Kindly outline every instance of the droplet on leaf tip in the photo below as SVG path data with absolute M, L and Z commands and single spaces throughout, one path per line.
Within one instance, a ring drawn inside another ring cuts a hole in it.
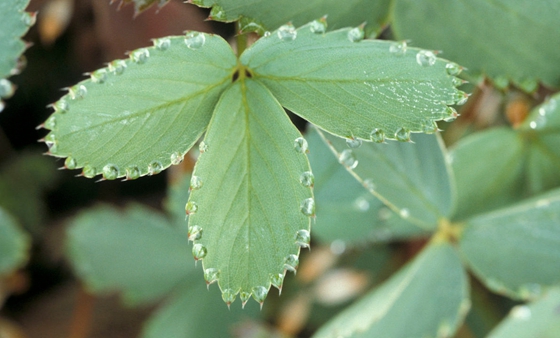
M 151 175 L 155 175 L 159 173 L 163 170 L 163 166 L 161 162 L 157 161 L 152 161 L 148 166 L 148 175 L 153 176 Z
M 132 61 L 138 64 L 145 64 L 150 56 L 149 50 L 145 48 L 142 48 L 131 52 L 130 57 Z
M 310 28 L 311 32 L 318 34 L 322 34 L 326 32 L 327 28 L 327 23 L 326 18 L 320 18 L 322 19 L 312 21 L 310 24 Z
M 385 140 L 385 135 L 383 131 L 383 130 L 376 128 L 370 133 L 370 138 L 372 142 L 379 143 L 383 143 Z
M 277 35 L 280 40 L 288 42 L 291 41 L 295 40 L 297 36 L 297 30 L 291 24 L 287 24 L 282 26 L 277 30 Z
M 309 248 L 310 246 L 310 234 L 308 230 L 302 229 L 296 232 L 295 240 L 296 244 L 303 248 Z
M 173 165 L 177 165 L 181 163 L 182 162 L 184 157 L 181 153 L 177 152 L 171 153 L 170 160 Z
M 348 39 L 352 42 L 359 42 L 363 40 L 365 35 L 364 28 L 362 24 L 361 26 L 355 27 L 349 30 L 347 35 Z
M 236 297 L 236 293 L 231 289 L 229 288 L 222 291 L 222 298 L 223 300 L 228 306 L 235 301 Z
M 303 186 L 308 187 L 313 187 L 314 183 L 314 176 L 312 172 L 310 171 L 304 171 L 300 176 L 300 182 Z
M 314 216 L 315 214 L 315 203 L 313 198 L 308 198 L 303 200 L 300 206 L 300 209 L 303 214 L 307 216 Z
M 215 282 L 219 279 L 219 270 L 215 268 L 208 268 L 204 270 L 204 278 L 207 284 L 209 285 Z
M 389 48 L 390 53 L 397 56 L 401 56 L 406 54 L 407 48 L 407 42 L 406 41 L 402 41 L 398 42 L 392 42 Z
M 140 176 L 140 171 L 138 167 L 136 166 L 130 166 L 125 169 L 126 173 L 126 179 L 129 180 L 134 180 L 139 178 Z
M 77 161 L 72 157 L 70 156 L 65 159 L 65 163 L 64 165 L 66 169 L 70 169 L 71 170 L 76 168 L 77 166 Z
M 410 142 L 411 140 L 410 136 L 410 132 L 407 128 L 401 127 L 403 128 L 400 128 L 396 131 L 395 136 L 396 140 L 402 142 Z
M 424 67 L 433 66 L 436 62 L 436 56 L 433 51 L 422 50 L 418 52 L 416 56 L 416 60 L 418 64 Z
M 96 168 L 90 165 L 85 165 L 82 170 L 82 173 L 84 177 L 88 178 L 92 178 L 96 176 Z
M 362 140 L 360 140 L 360 139 L 353 137 L 346 139 L 346 143 L 349 148 L 359 148 L 362 144 Z
M 297 152 L 302 153 L 306 153 L 308 149 L 308 144 L 306 140 L 302 137 L 299 137 L 294 140 L 294 148 Z
M 196 190 L 200 189 L 203 185 L 203 181 L 202 180 L 199 176 L 193 175 L 192 177 L 191 175 L 190 185 L 190 189 L 192 190 Z
M 186 203 L 185 208 L 186 215 L 189 215 L 197 213 L 198 207 L 197 203 L 193 201 L 190 201 Z
M 286 257 L 284 261 L 284 269 L 287 270 L 291 271 L 295 273 L 297 272 L 297 268 L 299 264 L 299 259 L 297 255 L 291 254 L 287 256 Z
M 153 40 L 153 43 L 156 48 L 157 49 L 161 51 L 166 51 L 171 46 L 171 42 L 170 38 L 161 38 Z
M 451 62 L 450 62 L 446 64 L 446 70 L 447 74 L 451 76 L 455 76 L 459 75 L 462 71 L 462 69 L 458 64 Z
M 113 164 L 106 164 L 102 169 L 102 174 L 104 179 L 109 180 L 114 180 L 118 177 L 119 173 L 119 170 L 117 166 Z
M 188 227 L 188 240 L 191 241 L 199 240 L 202 236 L 203 230 L 200 226 L 196 225 L 195 225 Z
M 193 31 L 188 31 L 184 40 L 184 41 L 187 47 L 192 50 L 197 50 L 204 46 L 206 38 L 204 34 L 199 32 Z
M 253 287 L 252 291 L 252 295 L 255 300 L 256 301 L 260 304 L 262 305 L 268 294 L 268 290 L 266 287 L 262 286 L 256 286 L 258 287 Z
M 202 244 L 198 243 L 193 245 L 192 253 L 195 260 L 199 260 L 204 258 L 207 254 L 207 248 Z

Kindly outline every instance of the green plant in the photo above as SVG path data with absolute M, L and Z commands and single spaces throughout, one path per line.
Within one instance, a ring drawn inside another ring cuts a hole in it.
M 203 275 L 207 285 L 217 282 L 227 307 L 239 297 L 244 307 L 251 296 L 262 306 L 272 285 L 282 291 L 286 271 L 298 271 L 300 249 L 310 247 L 312 222 L 314 238 L 342 253 L 347 247 L 358 253 L 375 243 L 381 258 L 368 268 L 381 276 L 391 252 L 387 242 L 423 239 L 421 252 L 384 282 L 332 318 L 326 315 L 307 326 L 318 337 L 413 337 L 484 336 L 496 325 L 478 324 L 476 318 L 488 306 L 475 298 L 484 291 L 469 279 L 468 270 L 489 290 L 517 301 L 508 318 L 490 333 L 490 337 L 558 336 L 560 237 L 560 152 L 560 95 L 549 89 L 560 87 L 559 48 L 550 42 L 560 39 L 553 13 L 560 11 L 559 1 L 547 1 L 540 7 L 521 1 L 400 0 L 388 1 L 310 1 L 305 8 L 294 0 L 269 3 L 262 1 L 202 0 L 192 2 L 210 9 L 210 19 L 237 22 L 236 55 L 222 37 L 190 31 L 185 36 L 154 39 L 154 46 L 133 51 L 128 60 L 116 60 L 69 89 L 68 93 L 53 105 L 55 112 L 42 126 L 50 131 L 44 140 L 51 155 L 65 158 L 66 169 L 81 169 L 83 177 L 132 180 L 157 173 L 179 162 L 200 139 L 194 172 L 170 193 L 168 219 L 137 206 L 120 213 L 105 207 L 80 215 L 69 230 L 68 254 L 78 274 L 94 292 L 123 291 L 125 300 L 134 305 L 169 296 L 169 302 L 149 321 L 143 334 L 147 337 L 224 336 L 232 332 L 226 326 L 248 315 L 272 318 L 271 313 L 256 315 L 250 305 L 247 311 L 216 309 L 217 294 L 198 295 Z M 532 111 L 509 126 L 505 118 L 494 128 L 479 132 L 469 116 L 480 110 L 481 98 L 491 87 L 521 96 Z M 314 124 L 303 135 L 290 123 L 284 108 Z M 446 128 L 447 149 L 438 131 L 437 121 L 451 122 L 459 115 L 455 109 L 466 116 Z M 469 95 L 455 88 L 466 85 L 466 79 L 474 83 L 474 103 L 465 104 Z M 202 275 L 183 259 L 189 250 L 202 264 Z M 138 11 L 167 1 L 131 0 Z M 372 39 L 388 24 L 392 25 L 387 34 L 398 42 Z M 291 289 L 301 293 L 314 288 L 299 280 Z M 261 37 L 248 47 L 248 32 L 256 32 Z M 407 39 L 427 49 L 411 48 Z M 490 31 L 481 22 L 494 20 Z M 441 49 L 450 61 L 436 57 Z

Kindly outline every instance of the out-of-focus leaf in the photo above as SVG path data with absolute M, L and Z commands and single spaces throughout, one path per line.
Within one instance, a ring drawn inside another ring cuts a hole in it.
M 444 52 L 446 57 L 463 65 L 469 69 L 469 74 L 483 74 L 502 82 L 510 80 L 528 92 L 535 89 L 538 80 L 549 86 L 560 87 L 560 55 L 556 44 L 550 42 L 560 40 L 557 15 L 560 11 L 560 2 L 553 0 L 543 0 L 536 5 L 532 2 L 521 0 L 473 0 L 469 1 L 459 0 L 399 0 L 394 2 L 392 27 L 398 39 L 411 39 L 415 45 Z
M 342 240 L 347 244 L 357 244 L 366 241 L 384 241 L 401 238 L 407 238 L 424 235 L 426 231 L 419 227 L 412 224 L 401 218 L 373 195 L 342 166 L 313 127 L 307 134 L 310 152 L 308 156 L 313 170 L 315 180 L 314 191 L 317 207 L 317 219 L 312 232 L 319 240 L 326 241 Z M 363 147 L 369 147 L 369 143 Z
M 515 306 L 511 311 L 508 317 L 489 334 L 488 338 L 555 338 L 559 336 L 560 332 L 560 288 L 556 287 L 548 290 L 542 298 L 530 304 Z
M 560 186 L 560 116 L 560 94 L 557 94 L 541 105 L 535 108 L 518 129 L 498 128 L 476 133 L 460 141 L 449 153 L 456 180 L 458 201 L 454 218 L 458 220 L 466 219 L 470 216 L 498 208 L 532 195 Z
M 15 219 L 3 209 L 0 207 L 0 276 L 9 272 L 25 262 L 27 258 L 28 240 L 27 236 L 20 229 Z
M 242 54 L 240 61 L 249 68 L 254 78 L 266 85 L 282 106 L 324 129 L 341 137 L 381 142 L 385 139 L 409 140 L 410 132 L 434 132 L 437 128 L 435 121 L 454 117 L 457 113 L 448 106 L 466 100 L 466 94 L 456 89 L 457 79 L 448 73 L 449 69 L 458 70 L 458 66 L 438 58 L 431 52 L 408 48 L 403 44 L 388 41 L 361 39 L 363 35 L 359 28 L 339 30 L 327 33 L 316 28 L 322 23 L 316 21 L 296 29 L 289 25 L 283 26 L 268 36 L 260 39 Z
M 261 33 L 265 31 L 271 31 L 286 23 L 291 22 L 297 26 L 302 25 L 315 19 L 328 15 L 330 28 L 338 29 L 343 27 L 356 26 L 364 23 L 368 24 L 366 28 L 368 35 L 374 32 L 378 33 L 386 22 L 388 18 L 390 0 L 350 0 L 346 1 L 330 0 L 309 0 L 303 3 L 297 0 L 281 0 L 277 1 L 255 0 L 244 1 L 232 0 L 190 0 L 190 2 L 203 7 L 213 7 L 210 14 L 210 19 L 228 22 L 240 20 L 244 31 L 257 31 Z
M 35 13 L 28 13 L 24 11 L 30 0 L 4 0 L 0 2 L 0 113 L 4 107 L 4 103 L 2 99 L 6 99 L 12 96 L 15 90 L 15 86 L 6 78 L 19 72 L 18 60 L 26 48 L 25 43 L 20 39 L 35 22 Z
M 193 255 L 202 261 L 206 277 L 212 276 L 208 282 L 218 282 L 225 302 L 229 304 L 240 294 L 241 302 L 246 302 L 252 294 L 257 301 L 262 302 L 272 283 L 279 288 L 286 270 L 296 271 L 300 246 L 309 246 L 310 217 L 315 214 L 313 196 L 307 177 L 310 170 L 306 155 L 307 143 L 291 122 L 280 105 L 263 85 L 251 78 L 235 82 L 225 91 L 216 107 L 215 112 L 201 147 L 202 152 L 195 167 L 191 183 L 192 191 L 185 209 L 189 217 L 189 231 L 194 242 Z
M 101 173 L 104 179 L 115 179 L 121 177 L 135 179 L 141 176 L 156 174 L 173 164 L 179 163 L 185 154 L 206 129 L 219 96 L 231 80 L 236 63 L 236 59 L 228 43 L 218 36 L 190 31 L 185 37 L 170 37 L 154 40 L 154 47 L 136 50 L 130 53 L 130 60 L 117 60 L 110 63 L 109 67 L 92 72 L 91 78 L 72 87 L 67 95 L 54 104 L 55 112 L 43 125 L 52 131 L 44 138 L 51 155 L 66 158 L 65 165 L 68 169 L 83 168 L 83 175 L 89 178 Z
M 454 248 L 448 243 L 440 242 L 429 245 L 421 254 L 382 285 L 342 312 L 318 331 L 314 336 L 315 338 L 328 337 L 389 337 L 393 338 L 426 337 L 451 337 L 462 321 L 469 307 L 468 280 L 458 255 Z
M 166 295 L 183 280 L 194 273 L 194 264 L 189 260 L 190 250 L 186 234 L 171 227 L 166 219 L 156 213 L 135 205 L 123 213 L 108 207 L 102 207 L 83 213 L 73 221 L 68 233 L 67 253 L 76 271 L 90 289 L 95 292 L 103 292 L 122 291 L 125 299 L 128 303 L 135 304 L 151 301 Z
M 176 293 L 171 296 L 167 303 L 154 314 L 146 323 L 142 334 L 142 338 L 159 338 L 168 337 L 179 338 L 234 337 L 235 330 L 241 328 L 248 320 L 257 320 L 260 316 L 257 304 L 249 304 L 243 311 L 240 306 L 233 306 L 228 311 L 220 299 L 218 287 L 212 287 L 207 291 L 205 282 L 197 278 L 189 278 L 189 284 L 185 283 Z
M 53 187 L 56 182 L 57 177 L 57 173 L 51 160 L 43 156 L 36 154 L 21 154 L 5 164 L 0 173 L 0 205 L 16 217 L 25 229 L 36 235 L 40 233 L 42 224 L 44 223 L 47 213 L 44 195 L 44 191 Z
M 529 299 L 538 296 L 544 286 L 560 284 L 560 269 L 556 268 L 560 265 L 560 190 L 553 191 L 517 205 L 478 216 L 467 221 L 459 242 L 462 254 L 476 275 L 493 291 L 520 299 Z
M 384 203 L 408 221 L 428 231 L 435 229 L 439 219 L 443 217 L 447 217 L 451 214 L 454 197 L 450 180 L 450 172 L 444 157 L 444 147 L 438 135 L 414 135 L 413 143 L 391 143 L 387 144 L 365 143 L 357 148 L 349 148 L 344 140 L 326 133 L 321 133 L 328 142 L 342 164 L 346 165 L 356 178 Z

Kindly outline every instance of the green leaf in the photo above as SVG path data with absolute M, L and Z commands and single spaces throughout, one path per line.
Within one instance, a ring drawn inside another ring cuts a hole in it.
M 560 94 L 557 94 L 541 105 L 536 107 L 518 129 L 497 128 L 477 133 L 463 139 L 450 151 L 450 157 L 455 175 L 458 199 L 456 212 L 454 219 L 465 219 L 473 215 L 498 208 L 532 195 L 560 186 L 560 117 Z
M 194 273 L 194 264 L 188 260 L 189 251 L 187 235 L 171 227 L 166 219 L 154 212 L 135 205 L 123 212 L 107 207 L 97 208 L 82 214 L 73 221 L 71 227 L 68 231 L 67 248 L 68 255 L 77 273 L 92 291 L 97 292 L 123 291 L 124 300 L 131 304 L 149 302 L 161 297 L 169 292 L 190 274 Z
M 160 308 L 145 324 L 142 336 L 144 338 L 154 338 L 171 337 L 175 338 L 194 337 L 233 337 L 234 328 L 242 326 L 244 322 L 260 317 L 257 304 L 251 304 L 243 310 L 239 307 L 235 306 L 229 310 L 224 307 L 219 297 L 219 292 L 217 288 L 212 288 L 208 291 L 204 282 L 191 279 L 192 283 L 184 284 L 182 288 L 168 300 L 167 304 Z
M 167 196 L 164 205 L 173 225 L 180 229 L 186 233 L 188 230 L 188 224 L 185 218 L 185 204 L 189 197 L 190 191 L 190 187 L 191 173 L 186 173 L 179 181 L 173 184 L 168 187 Z
M 399 39 L 411 39 L 416 45 L 435 50 L 442 50 L 449 59 L 458 62 L 469 69 L 469 75 L 487 75 L 499 82 L 511 80 L 520 87 L 528 91 L 536 90 L 536 81 L 540 81 L 549 86 L 560 87 L 560 54 L 556 45 L 550 42 L 560 40 L 557 15 L 560 11 L 560 2 L 553 0 L 540 1 L 537 7 L 534 3 L 521 0 L 497 0 L 493 1 L 481 0 L 468 1 L 458 0 L 399 0 L 394 2 L 392 30 Z
M 194 242 L 193 255 L 202 260 L 206 277 L 212 271 L 214 276 L 208 282 L 218 281 L 225 303 L 232 303 L 239 292 L 242 301 L 246 302 L 252 293 L 256 300 L 262 303 L 272 281 L 279 288 L 286 269 L 296 271 L 300 246 L 309 246 L 310 216 L 314 216 L 314 205 L 312 192 L 301 176 L 310 171 L 306 154 L 307 144 L 269 91 L 257 81 L 248 79 L 235 82 L 224 92 L 218 104 L 201 148 L 203 152 L 200 156 L 194 170 L 190 197 L 185 209 L 189 217 L 189 231 Z
M 342 312 L 317 332 L 313 337 L 317 338 L 326 337 L 389 337 L 393 338 L 428 337 L 451 337 L 462 321 L 470 305 L 468 290 L 468 280 L 458 255 L 454 248 L 448 243 L 432 243 L 418 256 L 410 263 L 387 281 Z
M 466 94 L 454 88 L 455 78 L 447 73 L 446 68 L 449 62 L 435 57 L 434 53 L 405 47 L 401 44 L 388 41 L 359 39 L 363 36 L 359 28 L 345 29 L 327 33 L 313 32 L 314 24 L 308 24 L 296 30 L 290 25 L 283 26 L 269 36 L 260 39 L 242 54 L 240 61 L 248 67 L 253 77 L 265 84 L 284 107 L 326 130 L 341 137 L 380 141 L 385 138 L 408 141 L 410 132 L 434 132 L 437 128 L 434 121 L 456 117 L 456 112 L 446 105 L 466 101 Z
M 26 235 L 20 229 L 15 219 L 2 208 L 0 208 L 0 276 L 6 274 L 22 265 L 27 260 L 27 252 L 29 245 L 29 241 Z
M 357 148 L 349 148 L 345 141 L 337 137 L 325 133 L 321 133 L 341 163 L 367 188 L 378 198 L 408 221 L 428 231 L 435 229 L 440 218 L 448 218 L 452 210 L 454 196 L 450 182 L 450 171 L 444 157 L 445 148 L 438 135 L 414 135 L 414 143 L 393 143 L 385 144 L 365 143 Z
M 15 86 L 9 81 L 6 78 L 19 72 L 18 60 L 26 48 L 25 43 L 20 39 L 35 22 L 35 13 L 28 13 L 23 10 L 28 6 L 29 0 L 4 0 L 0 2 L 0 113 L 4 107 L 2 99 L 6 99 L 12 96 L 15 90 Z
M 560 288 L 557 287 L 549 289 L 542 298 L 528 305 L 518 305 L 513 308 L 506 319 L 489 334 L 488 338 L 527 338 L 531 337 L 546 338 L 557 338 L 560 331 L 559 308 L 560 310 Z
M 135 14 L 137 15 L 141 12 L 151 7 L 152 5 L 157 4 L 159 9 L 160 8 L 167 4 L 170 0 L 121 0 L 121 4 L 124 3 L 134 3 L 135 10 Z
M 384 205 L 380 200 L 373 195 L 342 166 L 333 155 L 332 151 L 325 144 L 316 130 L 312 127 L 306 136 L 309 144 L 310 154 L 308 155 L 314 175 L 314 193 L 317 206 L 317 219 L 313 234 L 320 240 L 325 241 L 341 240 L 349 244 L 359 244 L 365 241 L 385 241 L 393 239 L 421 236 L 427 234 L 424 230 L 406 221 Z
M 539 295 L 542 286 L 560 284 L 560 270 L 554 267 L 560 266 L 560 189 L 554 191 L 514 206 L 478 216 L 467 221 L 460 239 L 460 250 L 475 274 L 493 291 L 520 299 L 529 299 Z
M 213 7 L 210 14 L 210 19 L 229 22 L 239 20 L 244 31 L 257 31 L 261 33 L 273 30 L 284 24 L 291 22 L 298 27 L 315 19 L 328 15 L 328 19 L 332 28 L 337 29 L 350 26 L 356 26 L 366 22 L 368 35 L 372 32 L 379 32 L 387 21 L 390 0 L 350 0 L 346 1 L 330 0 L 309 0 L 304 3 L 297 0 L 282 0 L 278 1 L 254 0 L 243 1 L 233 0 L 191 0 L 191 2 L 203 7 Z
M 141 49 L 131 52 L 129 61 L 119 60 L 110 63 L 108 68 L 99 70 L 93 73 L 90 80 L 83 81 L 70 89 L 69 93 L 54 105 L 56 112 L 45 122 L 44 127 L 53 130 L 44 138 L 51 154 L 58 157 L 67 157 L 65 164 L 68 169 L 83 168 L 83 175 L 87 177 L 103 174 L 104 179 L 115 179 L 121 177 L 132 179 L 148 174 L 156 174 L 173 164 L 179 163 L 184 155 L 202 134 L 207 127 L 214 107 L 221 93 L 230 82 L 235 69 L 236 59 L 228 43 L 218 36 L 194 32 L 189 32 L 186 37 L 176 37 L 162 38 L 154 41 L 155 47 Z

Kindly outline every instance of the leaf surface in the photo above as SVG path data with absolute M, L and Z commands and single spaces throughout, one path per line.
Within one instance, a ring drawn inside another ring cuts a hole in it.
M 78 274 L 90 289 L 95 292 L 107 292 L 122 291 L 125 300 L 132 304 L 149 302 L 164 296 L 189 275 L 194 273 L 194 264 L 188 260 L 189 248 L 186 234 L 170 227 L 166 219 L 154 212 L 135 205 L 123 212 L 107 207 L 102 207 L 83 213 L 73 221 L 68 233 L 67 246 L 67 254 Z
M 390 337 L 394 338 L 425 337 L 448 337 L 453 335 L 469 308 L 468 280 L 458 255 L 454 248 L 449 243 L 433 243 L 411 262 L 388 280 L 342 312 L 318 331 L 313 338 L 332 337 Z
M 560 186 L 560 120 L 560 95 L 557 94 L 544 103 L 534 108 L 522 125 L 518 129 L 498 128 L 476 133 L 459 141 L 450 151 L 449 157 L 451 161 L 456 180 L 458 201 L 454 219 L 460 220 L 510 204 L 532 195 Z
M 325 143 L 315 128 L 311 128 L 305 136 L 309 143 L 310 152 L 308 156 L 314 175 L 314 193 L 317 206 L 317 218 L 313 233 L 319 240 L 326 241 L 342 240 L 348 244 L 359 244 L 365 241 L 386 241 L 399 238 L 407 238 L 425 235 L 426 231 L 421 228 L 410 223 L 398 216 L 395 212 L 388 208 L 342 166 Z
M 210 17 L 215 20 L 230 22 L 240 20 L 245 30 L 271 31 L 289 22 L 297 26 L 302 25 L 318 18 L 328 15 L 330 26 L 335 29 L 351 26 L 356 26 L 366 22 L 368 33 L 379 32 L 388 19 L 389 6 L 390 0 L 350 0 L 346 1 L 328 0 L 311 0 L 304 2 L 293 0 L 268 1 L 264 0 L 248 0 L 242 2 L 235 0 L 192 0 L 191 2 L 203 7 L 213 7 Z
M 300 248 L 297 234 L 302 234 L 305 242 L 309 242 L 310 216 L 315 215 L 311 189 L 300 182 L 304 173 L 310 171 L 309 164 L 305 152 L 308 147 L 279 104 L 265 87 L 257 81 L 247 79 L 235 82 L 225 92 L 218 103 L 203 144 L 202 151 L 195 168 L 191 182 L 192 191 L 186 209 L 189 219 L 189 230 L 194 238 L 193 255 L 202 261 L 205 272 L 214 271 L 214 277 L 209 282 L 218 281 L 225 302 L 230 304 L 238 293 L 244 303 L 255 289 L 265 297 L 271 285 L 271 277 L 283 276 L 286 269 L 295 270 Z
M 530 304 L 516 306 L 512 309 L 507 318 L 498 325 L 488 336 L 488 338 L 522 338 L 527 337 L 550 338 L 557 337 L 560 330 L 559 310 L 560 308 L 560 288 L 556 287 L 549 289 L 542 298 Z
M 393 19 L 392 27 L 398 39 L 411 39 L 416 45 L 431 49 L 444 51 L 446 57 L 463 65 L 469 69 L 469 74 L 476 75 L 482 74 L 501 81 L 510 80 L 529 91 L 535 90 L 537 80 L 549 86 L 560 87 L 560 54 L 556 45 L 550 42 L 560 40 L 560 32 L 556 13 L 560 13 L 560 2 L 553 0 L 540 1 L 538 6 L 523 0 L 497 0 L 493 1 L 481 0 L 470 1 L 460 0 L 399 0 L 394 2 Z
M 451 214 L 454 200 L 454 194 L 450 179 L 450 171 L 444 155 L 445 149 L 440 137 L 435 135 L 414 135 L 413 143 L 391 143 L 387 144 L 365 143 L 357 148 L 349 148 L 344 140 L 326 133 L 321 133 L 341 163 L 366 187 L 386 205 L 410 222 L 425 230 L 434 230 L 440 218 L 447 217 Z
M 554 267 L 560 266 L 560 189 L 546 194 L 511 207 L 478 216 L 467 221 L 460 239 L 460 250 L 476 275 L 493 291 L 520 299 L 529 299 L 539 295 L 542 287 L 560 283 L 560 270 Z
M 260 39 L 242 54 L 240 61 L 249 68 L 254 78 L 265 84 L 284 107 L 333 134 L 343 137 L 369 140 L 381 138 L 407 140 L 410 132 L 432 132 L 437 128 L 433 122 L 457 114 L 446 105 L 466 100 L 466 94 L 454 88 L 455 78 L 447 73 L 446 66 L 449 62 L 438 58 L 431 52 L 406 47 L 395 42 L 376 40 L 360 40 L 360 28 L 336 30 L 325 34 L 317 31 L 312 23 L 295 30 L 290 26 L 283 26 L 268 36 Z
M 4 0 L 0 2 L 0 112 L 4 109 L 4 103 L 2 100 L 12 96 L 15 88 L 6 78 L 12 75 L 19 73 L 18 59 L 22 54 L 26 48 L 25 44 L 21 39 L 35 20 L 35 14 L 28 13 L 24 11 L 30 0 Z
M 29 241 L 26 235 L 20 229 L 15 219 L 2 208 L 0 208 L 0 276 L 8 273 L 12 270 L 17 268 L 27 260 L 27 252 L 29 244 Z
M 129 60 L 118 60 L 111 63 L 107 69 L 98 70 L 92 74 L 92 79 L 84 81 L 71 88 L 69 93 L 54 105 L 56 112 L 45 122 L 44 127 L 53 130 L 44 138 L 51 154 L 58 157 L 67 157 L 65 164 L 67 168 L 83 168 L 83 175 L 89 178 L 101 173 L 105 179 L 127 178 L 134 179 L 147 174 L 156 174 L 173 164 L 179 163 L 185 154 L 206 129 L 219 96 L 231 80 L 236 64 L 235 56 L 226 41 L 218 36 L 194 32 L 189 32 L 186 37 L 176 37 L 164 38 L 154 41 L 155 47 L 142 49 L 131 52 Z

